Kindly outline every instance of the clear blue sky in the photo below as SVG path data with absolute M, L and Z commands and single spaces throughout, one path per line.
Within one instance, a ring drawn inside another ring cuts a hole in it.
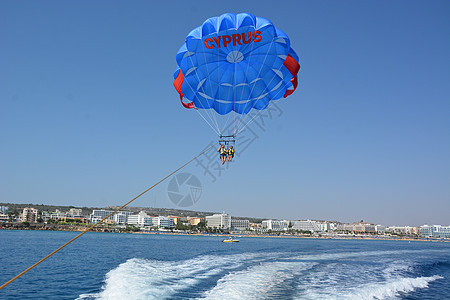
M 254 127 L 258 137 L 214 183 L 195 163 L 184 170 L 197 176 L 203 184 L 202 198 L 189 209 L 207 211 L 224 211 L 233 215 L 288 219 L 324 219 L 348 222 L 362 220 L 390 225 L 450 224 L 450 1 L 292 1 L 288 2 L 266 1 L 75 1 L 2 1 L 0 6 L 0 202 L 50 204 L 99 207 L 122 204 L 198 153 L 217 137 L 196 113 L 183 108 L 172 85 L 176 53 L 190 30 L 200 25 L 206 19 L 227 12 L 249 12 L 267 18 L 289 35 L 293 47 L 300 56 L 299 88 L 293 95 L 277 103 L 284 113 L 266 122 L 263 129 Z M 167 198 L 167 182 L 132 204 L 136 206 L 177 207 Z

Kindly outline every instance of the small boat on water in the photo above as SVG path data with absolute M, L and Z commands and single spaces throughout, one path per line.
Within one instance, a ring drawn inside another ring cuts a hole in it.
M 239 240 L 234 238 L 235 237 L 230 237 L 227 239 L 222 240 L 222 242 L 227 243 L 235 242 L 239 242 Z

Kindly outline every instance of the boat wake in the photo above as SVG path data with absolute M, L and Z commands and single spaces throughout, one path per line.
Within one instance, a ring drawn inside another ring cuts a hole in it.
M 107 273 L 101 291 L 94 294 L 83 294 L 77 299 L 281 299 L 399 299 L 404 295 L 428 287 L 430 283 L 444 278 L 438 275 L 427 277 L 414 275 L 412 263 L 405 260 L 394 261 L 391 251 L 374 251 L 361 253 L 344 253 L 313 255 L 292 255 L 292 253 L 250 253 L 218 256 L 206 255 L 183 261 L 164 261 L 141 259 L 130 259 Z M 370 259 L 370 264 L 366 259 L 370 256 L 376 256 L 376 260 Z

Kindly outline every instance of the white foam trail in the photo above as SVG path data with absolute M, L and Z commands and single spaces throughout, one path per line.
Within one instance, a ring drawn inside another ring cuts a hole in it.
M 405 260 L 400 262 L 398 261 L 389 263 L 388 267 L 385 268 L 382 272 L 383 275 L 386 280 L 397 278 L 401 277 L 401 275 L 408 271 L 412 270 L 412 262 L 408 261 L 409 260 Z
M 433 276 L 431 277 L 403 278 L 382 283 L 375 283 L 369 284 L 358 289 L 354 291 L 347 296 L 345 296 L 345 299 L 389 299 L 397 297 L 402 293 L 409 293 L 419 289 L 427 288 L 429 283 L 438 279 L 444 278 L 440 276 Z
M 111 299 L 165 299 L 169 298 L 177 292 L 188 289 L 200 283 L 204 279 L 225 272 L 224 270 L 232 270 L 241 266 L 247 261 L 257 262 L 268 258 L 266 255 L 248 253 L 244 254 L 223 256 L 203 256 L 183 261 L 159 261 L 143 259 L 131 259 L 120 265 L 106 274 L 105 283 L 100 293 L 96 294 L 83 294 L 77 299 L 100 299 L 104 300 Z
M 290 262 L 268 262 L 253 266 L 244 270 L 230 273 L 219 280 L 214 288 L 204 293 L 204 299 L 258 299 L 277 298 L 277 291 L 283 291 L 283 283 L 293 277 L 300 272 L 311 268 L 316 263 Z
M 438 279 L 444 278 L 436 275 L 431 277 L 403 278 L 387 281 L 362 285 L 356 288 L 353 288 L 349 291 L 339 291 L 336 289 L 327 289 L 315 292 L 311 291 L 303 295 L 299 295 L 296 299 L 331 299 L 338 300 L 342 299 L 355 300 L 371 300 L 375 299 L 379 300 L 386 299 L 395 299 L 399 297 L 403 294 L 412 292 L 418 289 L 427 288 L 429 283 Z
M 376 251 L 356 252 L 352 252 L 330 253 L 323 254 L 303 255 L 299 255 L 291 258 L 301 260 L 332 260 L 350 258 L 358 257 L 377 256 L 386 256 L 386 257 L 394 255 L 404 254 L 419 253 L 424 251 L 410 250 L 397 250 L 395 251 Z
M 293 280 L 298 280 L 297 294 L 300 299 L 386 299 L 401 293 L 406 293 L 418 288 L 426 288 L 429 282 L 442 278 L 438 276 L 429 277 L 405 278 L 400 276 L 411 267 L 410 263 L 401 263 L 392 262 L 392 257 L 409 253 L 420 253 L 420 251 L 408 250 L 399 250 L 395 251 L 374 251 L 292 255 L 292 253 L 248 253 L 220 256 L 208 255 L 182 261 L 161 261 L 142 259 L 130 259 L 107 273 L 101 293 L 80 295 L 79 299 L 170 299 L 187 293 L 192 298 L 202 296 L 207 299 L 248 299 L 275 298 L 287 283 L 292 284 Z M 338 261 L 356 258 L 364 259 L 369 256 L 376 256 L 378 260 L 390 263 L 389 267 L 384 269 L 378 264 L 362 266 L 361 265 Z M 302 271 L 311 269 L 315 269 L 298 276 Z M 218 281 L 207 279 L 217 275 Z M 210 290 L 204 291 L 212 286 Z

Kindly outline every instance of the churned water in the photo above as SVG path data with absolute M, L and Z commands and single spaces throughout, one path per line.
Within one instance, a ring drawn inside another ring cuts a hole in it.
M 189 236 L 88 233 L 60 252 L 4 289 L 0 291 L 0 299 L 230 299 L 450 299 L 450 243 L 394 241 L 334 240 L 280 238 L 240 238 L 240 243 L 222 243 L 220 237 L 204 236 Z M 8 231 L 0 229 L 0 282 L 5 282 L 77 234 L 72 232 Z

